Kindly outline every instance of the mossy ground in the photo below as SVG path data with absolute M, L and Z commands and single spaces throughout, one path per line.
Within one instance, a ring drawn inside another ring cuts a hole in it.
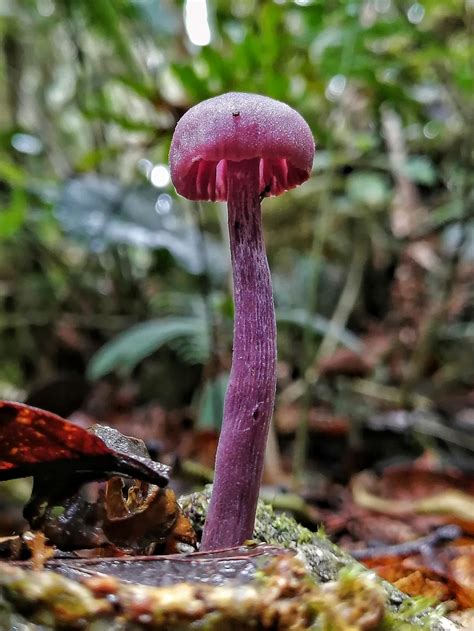
M 254 581 L 244 584 L 235 582 L 214 587 L 206 584 L 181 583 L 165 587 L 156 587 L 123 583 L 112 577 L 93 577 L 80 583 L 52 572 L 30 570 L 0 563 L 0 630 L 47 631 L 54 629 L 87 629 L 91 631 L 134 631 L 140 629 L 186 631 L 196 629 L 203 631 L 239 631 L 273 629 L 280 631 L 407 631 L 451 631 L 457 627 L 442 617 L 440 609 L 431 609 L 426 601 L 405 598 L 332 544 L 322 532 L 313 533 L 300 525 L 291 517 L 275 513 L 270 505 L 260 503 L 254 536 L 256 542 L 263 541 L 282 548 L 282 554 L 256 572 Z M 209 497 L 209 490 L 181 498 L 181 504 L 198 532 L 202 527 Z
M 363 566 L 329 540 L 322 529 L 312 532 L 298 523 L 292 516 L 282 513 L 276 513 L 269 503 L 259 501 L 254 532 L 254 540 L 297 550 L 298 557 L 302 559 L 312 578 L 317 582 L 340 581 L 348 580 L 362 573 L 383 588 L 386 601 L 386 611 L 380 627 L 380 631 L 408 631 L 412 629 L 422 629 L 428 631 L 454 630 L 458 627 L 443 617 L 443 608 L 424 598 L 412 598 L 403 594 L 388 582 L 379 580 L 373 573 L 367 572 Z M 189 517 L 197 533 L 202 530 L 212 487 L 208 485 L 203 491 L 179 498 L 179 502 L 185 512 Z

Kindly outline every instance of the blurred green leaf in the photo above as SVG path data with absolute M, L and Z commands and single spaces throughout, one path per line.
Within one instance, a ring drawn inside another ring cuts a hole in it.
M 436 173 L 432 162 L 426 156 L 414 156 L 407 159 L 405 166 L 404 171 L 408 178 L 415 183 L 424 184 L 422 185 L 430 186 L 434 184 L 436 180 Z
M 207 87 L 205 82 L 201 79 L 200 79 L 192 65 L 188 63 L 172 63 L 171 68 L 172 72 L 179 81 L 184 89 L 195 103 L 212 95 L 211 94 Z
M 220 205 L 203 205 L 204 240 L 192 206 L 175 195 L 171 185 L 154 188 L 149 179 L 152 166 L 165 164 L 173 125 L 186 107 L 225 91 L 251 91 L 279 98 L 296 108 L 311 125 L 318 148 L 311 180 L 298 190 L 266 202 L 265 226 L 284 361 L 298 362 L 298 344 L 306 327 L 315 351 L 318 336 L 324 336 L 342 290 L 356 228 L 369 245 L 367 272 L 351 325 L 362 331 L 373 318 L 383 320 L 391 306 L 389 277 L 400 251 L 395 246 L 388 213 L 395 178 L 380 113 L 387 107 L 399 115 L 402 147 L 407 157 L 405 174 L 417 187 L 426 215 L 418 234 L 438 233 L 439 254 L 448 257 L 457 249 L 472 204 L 469 135 L 473 45 L 465 3 L 454 0 L 424 0 L 422 22 L 413 25 L 407 15 L 411 5 L 391 2 L 257 2 L 253 0 L 206 2 L 211 39 L 208 46 L 194 46 L 186 29 L 183 0 L 69 0 L 8 2 L 8 15 L 0 17 L 3 44 L 0 77 L 4 89 L 0 143 L 0 220 L 2 293 L 14 307 L 13 322 L 19 320 L 18 335 L 3 335 L 0 353 L 9 360 L 0 367 L 0 379 L 11 361 L 17 367 L 13 381 L 23 386 L 42 374 L 44 361 L 32 362 L 31 357 L 60 355 L 48 342 L 57 338 L 57 317 L 65 308 L 85 339 L 90 328 L 106 339 L 122 325 L 125 312 L 138 320 L 194 317 L 201 334 L 158 328 L 156 345 L 165 344 L 186 364 L 203 364 L 209 357 L 208 325 L 201 292 L 209 290 L 208 303 L 214 311 L 225 354 L 230 346 L 233 307 L 228 285 L 228 254 Z M 126 362 L 113 362 L 116 371 L 132 369 L 150 350 L 145 339 L 137 356 L 129 348 Z M 472 261 L 472 236 L 469 232 L 459 256 L 461 266 Z M 337 333 L 339 341 L 357 350 L 358 337 L 345 329 Z M 36 138 L 43 146 L 40 153 L 17 141 L 24 134 Z M 453 287 L 460 310 L 452 319 L 468 319 L 472 314 Z M 430 295 L 436 297 L 437 275 L 426 271 Z M 335 76 L 343 76 L 341 91 L 328 89 Z M 435 365 L 443 366 L 439 345 L 433 351 Z M 189 387 L 199 388 L 192 369 Z M 453 358 L 459 347 L 452 338 Z
M 27 197 L 25 192 L 22 189 L 16 188 L 12 192 L 10 204 L 1 209 L 0 210 L 0 239 L 12 238 L 22 226 L 26 218 L 27 206 Z
M 430 215 L 430 223 L 435 226 L 439 226 L 443 224 L 461 219 L 463 217 L 465 210 L 464 206 L 461 200 L 455 199 L 435 209 Z
M 202 244 L 196 225 L 189 220 L 182 206 L 167 193 L 163 192 L 166 212 L 156 212 L 157 196 L 159 200 L 160 195 L 155 188 L 148 184 L 125 187 L 117 178 L 99 176 L 90 174 L 69 179 L 65 184 L 55 208 L 55 214 L 67 232 L 95 251 L 104 249 L 111 244 L 126 244 L 145 248 L 166 249 L 179 264 L 192 274 L 199 274 L 203 272 L 204 260 L 201 250 Z M 205 234 L 206 249 L 211 275 L 224 276 L 227 268 L 227 260 L 223 255 L 223 246 Z
M 229 373 L 222 373 L 212 380 L 206 382 L 200 396 L 198 410 L 198 421 L 199 427 L 204 428 L 220 429 L 223 416 L 223 411 L 225 396 L 229 378 Z
M 19 187 L 24 186 L 27 180 L 27 174 L 18 166 L 11 161 L 0 158 L 0 179 L 6 182 L 12 186 Z
M 302 308 L 300 309 L 276 309 L 276 319 L 278 324 L 284 324 L 296 326 L 303 329 L 307 328 L 317 335 L 324 335 L 330 330 L 330 321 L 319 315 L 313 315 Z M 340 329 L 335 332 L 335 336 L 338 341 L 345 346 L 356 352 L 360 352 L 362 346 L 358 337 L 346 329 Z
M 347 192 L 350 198 L 355 202 L 375 209 L 383 206 L 388 201 L 389 195 L 389 187 L 387 179 L 382 175 L 375 172 L 370 172 L 358 171 L 360 172 L 350 174 L 347 178 Z
M 124 30 L 123 26 L 124 22 L 121 18 L 122 12 L 128 3 L 118 0 L 82 0 L 75 3 L 75 8 L 82 11 L 88 19 L 90 26 L 105 37 L 110 42 L 114 45 L 119 59 L 125 63 L 130 71 L 137 71 L 138 67 L 132 51 L 131 43 Z
M 135 326 L 114 338 L 100 349 L 92 358 L 88 366 L 87 374 L 90 379 L 95 380 L 114 372 L 123 376 L 127 375 L 142 361 L 165 345 L 184 338 L 206 338 L 205 322 L 199 317 L 193 316 L 191 317 L 171 317 L 149 321 Z

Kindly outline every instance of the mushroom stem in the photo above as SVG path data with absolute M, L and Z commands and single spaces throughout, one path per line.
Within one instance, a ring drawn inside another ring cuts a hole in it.
M 237 162 L 227 161 L 228 220 L 233 272 L 234 300 L 234 331 L 232 367 L 225 401 L 223 423 L 217 452 L 214 483 L 207 519 L 204 528 L 201 549 L 205 551 L 240 545 L 252 537 L 259 491 L 263 470 L 266 441 L 274 405 L 276 382 L 276 329 L 271 280 L 264 244 L 262 228 L 259 183 L 259 158 Z

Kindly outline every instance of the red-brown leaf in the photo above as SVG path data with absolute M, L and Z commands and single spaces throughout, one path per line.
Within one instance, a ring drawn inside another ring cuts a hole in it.
M 4 480 L 46 473 L 51 474 L 62 472 L 79 474 L 84 473 L 91 479 L 101 479 L 107 473 L 120 473 L 163 486 L 167 481 L 167 467 L 108 447 L 102 439 L 78 426 L 71 423 L 52 413 L 15 402 L 0 401 L 0 480 Z

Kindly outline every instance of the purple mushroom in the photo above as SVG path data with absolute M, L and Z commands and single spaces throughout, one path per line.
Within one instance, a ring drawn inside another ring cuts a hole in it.
M 235 313 L 232 368 L 225 400 L 223 422 L 217 453 L 214 484 L 202 541 L 202 551 L 239 545 L 252 537 L 257 503 L 263 468 L 266 441 L 274 405 L 276 382 L 276 329 L 271 280 L 262 233 L 261 200 L 266 196 L 277 195 L 302 183 L 310 176 L 315 148 L 312 133 L 303 118 L 286 104 L 263 96 L 244 93 L 228 93 L 205 101 L 190 109 L 178 122 L 171 145 L 170 160 L 172 180 L 178 193 L 191 200 L 227 201 L 229 231 L 232 263 Z

